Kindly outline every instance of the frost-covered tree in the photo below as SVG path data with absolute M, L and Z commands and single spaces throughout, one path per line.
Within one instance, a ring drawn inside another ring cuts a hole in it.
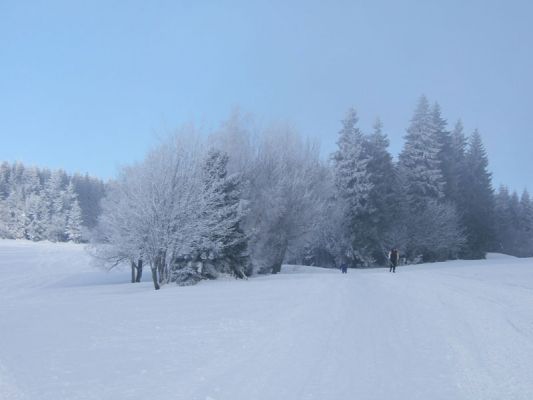
M 399 157 L 399 168 L 404 177 L 405 189 L 412 211 L 423 209 L 428 201 L 442 199 L 444 195 L 444 182 L 442 174 L 440 157 L 441 145 L 435 127 L 435 116 L 431 111 L 426 97 L 422 96 L 415 111 L 405 137 L 404 147 Z
M 251 115 L 245 114 L 237 109 L 232 112 L 228 120 L 224 121 L 219 129 L 210 136 L 210 140 L 211 146 L 221 151 L 226 153 L 229 157 L 227 168 L 229 175 L 236 173 L 240 174 L 244 177 L 251 168 L 257 154 L 259 135 L 255 126 Z M 242 179 L 246 182 L 246 177 Z
M 204 170 L 203 181 L 207 199 L 204 218 L 208 220 L 208 229 L 205 233 L 199 252 L 203 257 L 205 265 L 211 265 L 217 272 L 230 273 L 239 278 L 244 278 L 249 271 L 250 261 L 247 249 L 247 238 L 241 226 L 246 213 L 242 199 L 242 181 L 239 174 L 228 175 L 227 168 L 229 158 L 226 153 L 214 149 L 210 150 L 204 163 Z
M 250 211 L 245 219 L 244 228 L 250 239 L 249 245 L 254 272 L 267 273 L 278 273 L 284 260 L 290 255 L 298 254 L 304 246 L 316 223 L 322 206 L 322 194 L 320 190 L 322 184 L 321 165 L 317 146 L 303 140 L 288 126 L 272 126 L 264 132 L 256 150 L 252 166 L 245 175 L 248 185 L 247 197 Z
M 210 199 L 202 183 L 203 172 L 202 167 L 205 146 L 193 131 L 185 130 L 182 134 L 173 137 L 148 153 L 143 162 L 123 169 L 119 177 L 110 187 L 103 203 L 103 212 L 99 224 L 100 234 L 96 246 L 96 254 L 114 265 L 123 261 L 128 262 L 137 261 L 140 257 L 150 265 L 155 289 L 172 280 L 173 266 L 187 257 L 191 259 L 199 256 L 195 253 L 205 237 L 210 223 L 206 218 L 206 205 Z
M 533 256 L 533 207 L 528 193 L 525 189 L 519 199 L 517 192 L 510 193 L 507 187 L 502 185 L 499 189 L 495 196 L 495 233 L 496 243 L 494 249 L 496 251 L 522 257 L 528 257 Z
M 28 222 L 26 212 L 26 206 L 22 187 L 14 187 L 11 191 L 5 202 L 8 208 L 7 219 L 7 226 L 11 236 L 16 239 L 26 239 L 27 237 L 26 227 Z
M 15 238 L 35 240 L 49 240 L 56 241 L 69 240 L 66 231 L 72 195 L 79 199 L 79 193 L 84 193 L 84 201 L 79 200 L 82 215 L 88 215 L 94 220 L 99 212 L 98 204 L 101 196 L 87 197 L 85 193 L 97 193 L 102 192 L 104 185 L 102 181 L 86 176 L 80 185 L 75 184 L 73 188 L 69 189 L 69 185 L 74 183 L 74 178 L 60 170 L 53 171 L 31 167 L 27 167 L 20 163 L 9 164 L 4 162 L 0 166 L 0 202 L 3 211 L 0 215 L 0 237 Z M 86 224 L 85 227 L 92 227 L 93 225 Z
M 533 257 L 533 203 L 527 190 L 524 190 L 520 198 L 520 239 L 518 253 L 517 255 L 524 257 Z
M 452 189 L 452 159 L 451 154 L 452 140 L 446 130 L 446 122 L 442 116 L 438 105 L 430 109 L 428 100 L 423 96 L 420 100 L 408 129 L 404 146 L 399 158 L 400 179 L 403 189 L 404 205 L 400 220 L 405 232 L 397 231 L 397 236 L 404 240 L 403 249 L 408 259 L 430 261 L 456 257 L 460 253 L 456 250 L 464 246 L 464 233 L 455 203 L 445 196 L 445 190 Z M 429 235 L 428 231 L 427 218 L 433 223 L 428 226 L 439 235 Z M 442 175 L 444 166 L 446 177 Z
M 431 112 L 434 134 L 438 142 L 439 151 L 437 155 L 442 176 L 443 186 L 442 188 L 444 199 L 451 200 L 454 183 L 455 173 L 456 172 L 454 168 L 455 155 L 453 151 L 453 147 L 451 134 L 447 128 L 447 121 L 442 115 L 441 107 L 438 103 L 434 103 Z
M 74 199 L 71 203 L 67 215 L 66 232 L 65 232 L 68 240 L 73 242 L 78 243 L 82 240 L 82 212 L 77 199 Z
M 462 191 L 461 177 L 466 168 L 466 156 L 467 140 L 463 130 L 463 126 L 461 120 L 458 120 L 450 136 L 449 156 L 447 158 L 448 164 L 446 178 L 446 198 L 453 203 L 457 205 L 458 209 L 461 210 L 463 200 Z
M 382 123 L 378 118 L 374 125 L 374 132 L 367 137 L 365 151 L 368 158 L 367 169 L 369 180 L 372 186 L 368 196 L 368 212 L 364 227 L 367 232 L 372 256 L 379 264 L 385 264 L 388 251 L 394 244 L 388 240 L 401 211 L 397 174 L 390 154 L 388 150 L 389 142 L 388 138 L 382 131 Z
M 10 190 L 10 184 L 9 186 L 10 180 L 11 168 L 10 164 L 6 162 L 2 162 L 2 164 L 0 164 L 0 201 L 4 200 L 8 197 Z
M 512 236 L 512 229 L 510 209 L 510 194 L 508 188 L 501 184 L 498 190 L 494 197 L 494 208 L 495 212 L 494 216 L 495 228 L 495 243 L 493 248 L 495 251 L 505 253 L 510 251 L 509 247 L 508 238 Z
M 26 236 L 28 240 L 38 241 L 46 239 L 46 232 L 47 228 L 46 224 L 48 220 L 48 211 L 46 205 L 41 196 L 36 193 L 31 193 L 26 199 L 26 209 L 25 213 L 26 217 Z
M 87 174 L 83 175 L 76 174 L 72 176 L 71 181 L 74 187 L 82 214 L 83 225 L 88 228 L 91 229 L 96 226 L 98 217 L 101 213 L 101 200 L 105 195 L 105 183 L 99 179 L 92 177 Z
M 428 202 L 425 208 L 416 214 L 411 214 L 409 217 L 412 222 L 413 229 L 409 230 L 409 236 L 404 248 L 406 254 L 410 260 L 417 260 L 426 262 L 441 261 L 458 258 L 466 242 L 466 237 L 464 231 L 461 226 L 459 217 L 454 206 L 448 203 L 441 202 L 433 200 Z
M 471 135 L 465 161 L 465 170 L 462 176 L 461 186 L 463 191 L 464 201 L 461 208 L 462 216 L 462 220 L 466 230 L 467 240 L 463 256 L 467 258 L 484 258 L 486 253 L 490 248 L 494 241 L 494 196 L 491 179 L 491 174 L 488 170 L 488 158 L 479 133 L 477 130 Z
M 338 205 L 343 208 L 343 225 L 342 234 L 349 239 L 349 245 L 345 250 L 345 256 L 352 265 L 371 263 L 372 243 L 372 234 L 368 230 L 368 224 L 372 211 L 369 197 L 373 186 L 368 169 L 369 157 L 366 147 L 365 137 L 357 126 L 358 119 L 355 109 L 350 108 L 342 122 L 342 128 L 339 133 L 339 137 L 337 142 L 338 150 L 333 154 L 334 172 L 336 187 L 336 195 L 339 200 Z
M 49 214 L 47 222 L 47 231 L 46 235 L 49 240 L 54 241 L 62 241 L 66 240 L 66 223 L 67 219 L 66 212 L 67 206 L 65 203 L 63 184 L 64 172 L 59 170 L 53 172 L 49 178 L 45 183 L 44 188 L 43 199 L 47 204 L 48 212 Z

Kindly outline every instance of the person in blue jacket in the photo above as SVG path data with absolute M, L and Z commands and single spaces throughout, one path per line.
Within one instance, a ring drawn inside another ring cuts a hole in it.
M 342 263 L 340 267 L 342 273 L 345 274 L 347 273 L 347 269 L 348 267 L 346 263 Z

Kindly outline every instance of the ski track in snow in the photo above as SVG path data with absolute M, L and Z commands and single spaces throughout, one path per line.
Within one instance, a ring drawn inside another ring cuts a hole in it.
M 142 284 L 129 284 L 129 270 L 104 272 L 93 268 L 81 245 L 0 241 L 0 399 L 79 400 L 133 399 L 184 400 L 337 400 L 354 399 L 371 400 L 504 399 L 533 400 L 533 260 L 492 255 L 484 261 L 462 261 L 402 267 L 393 275 L 385 269 L 351 270 L 345 275 L 332 270 L 284 265 L 283 274 L 253 278 L 246 281 L 222 280 L 181 288 L 170 285 L 156 292 L 149 281 L 147 270 Z

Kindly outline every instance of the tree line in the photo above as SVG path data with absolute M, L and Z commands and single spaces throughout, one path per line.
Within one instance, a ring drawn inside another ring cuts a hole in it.
M 403 259 L 409 263 L 439 261 L 460 258 L 471 259 L 484 258 L 487 251 L 511 251 L 521 255 L 531 255 L 532 228 L 531 203 L 526 191 L 516 208 L 516 195 L 494 194 L 487 158 L 479 131 L 467 136 L 460 121 L 450 130 L 438 104 L 432 104 L 423 96 L 419 101 L 407 130 L 404 146 L 396 161 L 389 152 L 389 140 L 379 119 L 367 135 L 359 129 L 357 112 L 350 108 L 341 123 L 336 150 L 329 159 L 323 161 L 316 143 L 304 138 L 288 125 L 280 124 L 258 129 L 250 119 L 236 113 L 218 130 L 207 137 L 189 125 L 150 151 L 143 161 L 123 169 L 117 179 L 110 183 L 95 237 L 94 254 L 113 265 L 128 261 L 132 267 L 132 281 L 143 264 L 150 266 L 156 290 L 162 283 L 190 284 L 226 273 L 241 278 L 257 273 L 278 273 L 283 262 L 334 267 L 342 263 L 357 267 L 385 264 L 390 247 L 399 247 Z M 530 217 L 511 217 L 519 209 Z
M 11 163 L 3 162 L 0 166 L 0 238 L 24 239 L 36 241 L 44 240 L 80 242 L 89 239 L 89 230 L 95 227 L 98 218 L 101 212 L 99 203 L 105 192 L 105 185 L 101 180 L 84 175 L 76 174 L 72 176 L 61 170 L 54 171 L 32 167 L 28 167 L 19 162 Z
M 386 264 L 388 249 L 396 246 L 407 263 L 483 258 L 488 250 L 526 257 L 533 256 L 533 204 L 526 190 L 519 196 L 502 185 L 497 192 L 493 190 L 488 158 L 478 131 L 466 135 L 460 120 L 450 129 L 437 103 L 431 104 L 424 95 L 419 101 L 408 126 L 403 148 L 396 160 L 390 154 L 388 137 L 378 119 L 370 133 L 364 133 L 358 126 L 358 114 L 350 108 L 340 124 L 336 151 L 324 160 L 316 143 L 302 136 L 287 124 L 274 124 L 261 128 L 255 125 L 253 119 L 236 112 L 217 130 L 207 135 L 191 126 L 186 126 L 150 150 L 142 161 L 123 168 L 116 179 L 106 183 L 92 177 L 6 163 L 0 164 L 0 237 L 75 242 L 91 240 L 93 253 L 111 266 L 127 262 L 132 267 L 132 281 L 139 281 L 143 265 L 150 265 L 155 287 L 172 281 L 185 285 L 227 274 L 242 278 L 258 273 L 278 273 L 283 262 L 334 267 L 344 263 L 352 267 L 363 267 Z

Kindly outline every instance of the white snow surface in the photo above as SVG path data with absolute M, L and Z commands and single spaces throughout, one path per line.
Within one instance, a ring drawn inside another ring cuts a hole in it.
M 285 265 L 281 274 L 242 280 L 209 281 L 192 287 L 166 286 L 155 292 L 150 281 L 131 285 L 128 270 L 107 272 L 94 268 L 81 245 L 0 240 L 0 399 L 76 400 L 81 399 L 233 400 L 470 399 L 533 399 L 533 260 L 492 255 L 484 261 L 462 261 L 399 267 L 395 275 L 384 269 L 351 270 L 345 275 L 333 270 Z

